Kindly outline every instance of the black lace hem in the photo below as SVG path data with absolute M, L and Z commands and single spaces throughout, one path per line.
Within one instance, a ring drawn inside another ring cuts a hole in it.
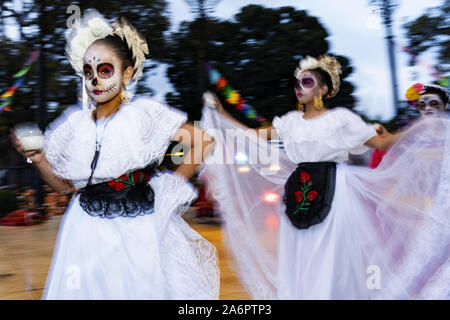
M 131 188 L 116 192 L 110 192 L 110 187 L 105 183 L 94 185 L 90 185 L 79 190 L 80 197 L 79 201 L 81 206 L 89 215 L 103 217 L 112 218 L 121 216 L 128 217 L 134 217 L 146 214 L 153 213 L 154 205 L 154 192 L 148 183 L 139 183 Z

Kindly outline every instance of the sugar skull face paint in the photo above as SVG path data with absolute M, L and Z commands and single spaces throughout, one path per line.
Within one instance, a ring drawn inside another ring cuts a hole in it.
M 97 66 L 97 74 L 98 74 L 100 78 L 105 79 L 111 78 L 114 74 L 114 67 L 112 64 L 106 63 L 102 63 Z
M 94 42 L 86 51 L 84 57 L 84 74 L 86 81 L 86 88 L 90 97 L 98 103 L 104 103 L 110 101 L 120 93 L 123 81 L 123 75 L 121 71 L 121 61 L 114 52 L 114 51 L 107 46 Z
M 301 90 L 302 86 L 304 88 L 311 88 L 314 86 L 315 82 L 313 78 L 305 76 L 297 80 L 296 88 L 300 90 Z
M 313 72 L 305 71 L 298 76 L 297 81 L 295 88 L 295 93 L 297 97 L 299 103 L 307 103 L 313 100 L 315 96 L 319 95 L 320 87 L 319 89 L 318 80 L 316 76 Z
M 436 116 L 440 114 L 444 109 L 444 104 L 442 100 L 439 95 L 435 94 L 425 94 L 421 96 L 417 102 L 417 107 L 422 117 Z

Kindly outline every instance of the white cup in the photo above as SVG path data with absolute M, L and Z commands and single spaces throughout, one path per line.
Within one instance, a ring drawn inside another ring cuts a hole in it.
M 29 123 L 23 123 L 15 126 L 15 131 L 17 136 L 21 142 L 24 148 L 24 151 L 37 150 L 41 150 L 44 146 L 44 137 L 42 133 L 37 124 L 28 122 Z

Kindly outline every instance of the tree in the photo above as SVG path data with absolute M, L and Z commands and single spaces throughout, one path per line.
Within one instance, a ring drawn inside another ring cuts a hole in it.
M 169 26 L 166 0 L 130 0 L 125 2 L 101 0 L 95 2 L 83 0 L 70 2 L 59 0 L 24 0 L 20 2 L 10 0 L 0 1 L 0 94 L 7 90 L 13 83 L 13 75 L 23 66 L 31 51 L 39 50 L 44 58 L 42 70 L 37 62 L 28 73 L 26 83 L 15 93 L 12 108 L 13 112 L 4 112 L 0 114 L 0 165 L 17 163 L 20 159 L 11 148 L 8 139 L 8 128 L 20 122 L 27 121 L 37 121 L 38 109 L 29 107 L 38 105 L 40 100 L 44 99 L 44 107 L 51 106 L 57 111 L 50 114 L 45 120 L 43 127 L 68 105 L 76 103 L 78 98 L 78 88 L 79 80 L 65 56 L 65 34 L 67 30 L 67 20 L 71 14 L 66 12 L 69 5 L 78 5 L 82 12 L 88 8 L 95 8 L 107 18 L 117 18 L 123 14 L 147 39 L 152 60 L 157 61 L 162 58 L 165 46 L 165 33 Z M 8 39 L 4 31 L 10 25 L 17 25 L 20 36 L 18 40 Z M 147 92 L 151 91 L 144 82 L 145 72 L 155 67 L 149 62 L 144 70 L 144 79 L 138 83 L 137 92 Z M 39 88 L 43 83 L 45 90 L 41 95 Z M 46 107 L 43 113 L 47 114 Z
M 415 20 L 405 23 L 403 27 L 406 29 L 408 41 L 408 46 L 413 55 L 410 60 L 410 64 L 414 64 L 416 57 L 432 48 L 438 48 L 438 55 L 439 65 L 437 68 L 443 73 L 450 73 L 450 0 L 443 0 L 442 6 L 429 9 Z
M 145 36 L 148 41 L 152 60 L 160 60 L 163 54 L 165 46 L 165 33 L 169 27 L 169 21 L 167 15 L 167 4 L 165 0 L 132 0 L 124 2 L 102 0 L 94 2 L 82 0 L 70 2 L 59 0 L 52 1 L 44 0 L 23 0 L 21 8 L 17 9 L 13 1 L 5 1 L 0 3 L 1 12 L 0 29 L 4 28 L 9 24 L 15 24 L 19 26 L 20 39 L 13 42 L 15 50 L 10 50 L 4 46 L 0 46 L 0 55 L 12 56 L 13 59 L 0 61 L 1 70 L 7 64 L 16 69 L 0 80 L 0 90 L 7 89 L 10 84 L 3 83 L 3 81 L 12 79 L 12 75 L 21 67 L 21 61 L 25 60 L 30 51 L 41 49 L 41 56 L 45 56 L 44 74 L 39 74 L 39 67 L 35 66 L 26 83 L 20 90 L 24 92 L 31 90 L 32 95 L 28 94 L 26 100 L 22 101 L 19 96 L 15 97 L 13 108 L 15 112 L 25 111 L 29 113 L 29 107 L 37 102 L 38 86 L 43 80 L 45 84 L 45 99 L 49 102 L 64 106 L 75 103 L 77 99 L 77 84 L 79 80 L 72 69 L 65 55 L 65 34 L 67 30 L 67 21 L 71 14 L 66 12 L 69 5 L 78 5 L 82 12 L 88 8 L 95 8 L 107 18 L 117 18 L 123 15 Z M 138 85 L 137 92 L 152 92 L 142 80 Z M 156 66 L 149 63 L 144 69 L 144 73 Z M 24 59 L 14 59 L 19 56 Z M 11 61 L 18 62 L 11 65 Z
M 204 67 L 207 62 L 206 52 L 206 48 L 208 43 L 208 34 L 207 30 L 208 20 L 208 14 L 212 13 L 220 1 L 221 0 L 185 0 L 186 3 L 191 7 L 191 11 L 197 15 L 197 19 L 198 23 L 196 25 L 198 29 L 198 38 L 199 42 L 198 49 L 198 87 L 197 92 L 201 92 L 205 91 L 207 84 L 207 80 L 206 73 Z
M 296 100 L 293 90 L 293 74 L 300 58 L 308 55 L 317 56 L 328 52 L 329 46 L 327 41 L 328 33 L 316 17 L 309 16 L 305 11 L 289 7 L 283 7 L 275 9 L 266 8 L 258 5 L 245 6 L 231 21 L 221 21 L 217 19 L 209 19 L 207 29 L 209 42 L 205 52 L 208 59 L 228 80 L 232 87 L 240 92 L 245 99 L 263 116 L 270 120 L 275 116 L 296 108 Z M 197 65 L 196 49 L 199 43 L 198 19 L 191 22 L 182 22 L 179 32 L 172 34 L 170 43 L 168 76 L 177 93 L 169 93 L 166 98 L 169 103 L 188 112 L 192 120 L 199 119 L 201 115 L 201 93 L 196 90 L 197 79 L 196 75 Z M 338 105 L 351 108 L 354 104 L 353 87 L 345 78 L 353 71 L 346 57 L 337 56 L 343 67 L 342 86 L 338 96 L 330 100 L 330 105 Z M 251 125 L 257 125 L 245 119 L 241 119 Z

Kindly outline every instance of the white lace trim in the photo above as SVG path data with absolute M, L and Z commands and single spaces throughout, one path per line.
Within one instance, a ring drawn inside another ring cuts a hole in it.
M 161 234 L 161 247 L 165 254 L 164 258 L 177 263 L 170 263 L 176 269 L 172 270 L 176 276 L 171 276 L 171 272 L 166 273 L 166 285 L 176 293 L 175 299 L 219 299 L 220 278 L 220 274 L 218 266 L 218 256 L 216 248 L 193 229 L 185 227 L 186 222 L 180 217 L 197 197 L 197 191 L 183 178 L 175 174 L 163 173 L 157 177 L 150 183 L 160 185 L 161 189 L 155 186 L 155 189 L 164 194 L 159 194 L 163 202 L 159 202 L 158 193 L 156 196 L 156 213 L 161 212 L 170 208 L 174 208 L 170 216 L 165 217 L 161 219 L 160 230 L 168 230 Z M 179 230 L 183 231 L 183 237 L 188 241 L 179 241 Z M 188 286 L 179 286 L 180 281 L 192 284 Z M 174 192 L 174 197 L 167 196 L 169 192 Z M 176 228 L 177 224 L 180 228 Z
M 123 105 L 106 127 L 98 164 L 94 174 L 93 184 L 105 181 L 146 166 L 162 158 L 178 128 L 185 123 L 187 117 L 183 114 L 148 98 L 140 97 L 127 105 Z M 84 186 L 91 173 L 90 167 L 95 151 L 95 125 L 91 118 L 91 112 L 87 110 L 79 110 L 55 122 L 46 133 L 47 141 L 45 148 L 46 157 L 52 166 L 56 175 L 65 179 L 72 180 L 76 187 Z

